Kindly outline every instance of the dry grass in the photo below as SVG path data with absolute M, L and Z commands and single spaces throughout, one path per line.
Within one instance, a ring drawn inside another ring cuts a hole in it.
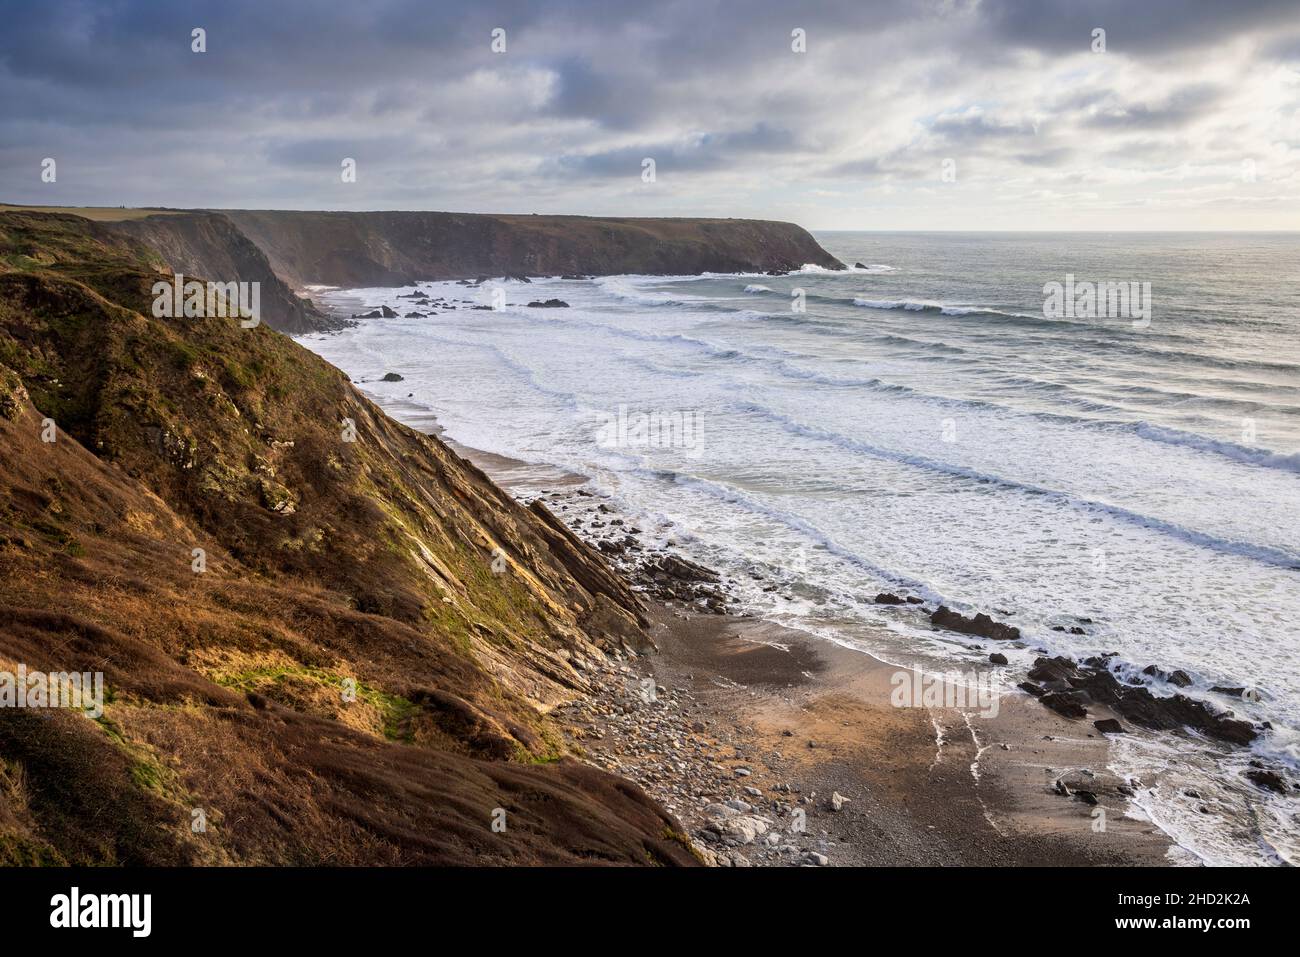
M 0 659 L 45 671 L 103 672 L 108 701 L 101 721 L 68 711 L 0 710 L 0 754 L 23 769 L 0 780 L 0 863 L 169 864 L 627 863 L 691 861 L 682 846 L 664 838 L 672 819 L 628 782 L 558 758 L 556 739 L 533 702 L 571 691 L 583 681 L 567 660 L 599 655 L 592 641 L 616 641 L 574 610 L 636 601 L 593 555 L 559 537 L 442 445 L 388 420 L 331 367 L 276 332 L 213 319 L 171 323 L 149 318 L 147 291 L 154 274 L 83 219 L 0 215 L 0 458 Z M 269 509 L 257 479 L 268 474 L 295 493 L 294 514 Z M 493 542 L 529 574 L 498 577 L 489 570 Z M 336 423 L 354 417 L 361 441 L 341 444 Z M 489 829 L 497 806 L 511 814 L 509 839 Z M 209 832 L 195 836 L 189 825 L 194 806 L 208 812 Z M 59 422 L 56 443 L 39 439 L 46 414 Z M 190 570 L 195 544 L 207 550 L 207 572 Z M 341 687 L 355 678 L 357 700 L 342 707 Z

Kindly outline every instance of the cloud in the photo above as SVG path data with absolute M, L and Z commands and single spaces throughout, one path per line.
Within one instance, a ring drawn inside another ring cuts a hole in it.
M 140 1 L 49 0 L 41 5 L 11 5 L 0 41 L 0 200 L 32 203 L 481 209 L 620 214 L 792 216 L 810 225 L 897 224 L 1035 224 L 1045 204 L 1102 210 L 1191 208 L 1195 194 L 1162 193 L 1173 186 L 1212 185 L 1251 156 L 1259 163 L 1261 196 L 1300 178 L 1300 12 L 1292 2 L 1077 2 L 1061 0 L 834 0 L 809 6 L 761 0 L 738 7 L 716 0 L 559 0 L 474 3 L 380 0 L 362 4 L 245 0 L 169 6 Z M 60 162 L 57 184 L 40 182 L 40 160 L 50 155 Z M 343 185 L 337 171 L 344 156 L 358 159 L 358 181 Z M 644 157 L 656 159 L 658 182 L 650 189 L 639 178 Z M 1040 204 L 1035 214 L 999 198 L 1015 192 Z M 207 30 L 207 53 L 190 51 L 193 28 Z M 1107 52 L 1091 52 L 1093 28 L 1107 30 Z M 956 161 L 956 182 L 938 179 L 944 159 Z M 504 28 L 508 50 L 494 54 L 490 34 Z M 791 49 L 796 28 L 806 35 L 806 53 Z

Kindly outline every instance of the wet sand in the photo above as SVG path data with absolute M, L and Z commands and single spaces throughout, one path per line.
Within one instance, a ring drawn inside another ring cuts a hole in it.
M 1124 782 L 1105 772 L 1107 741 L 1090 723 L 1064 719 L 1017 691 L 1000 697 L 996 717 L 984 717 L 975 709 L 896 707 L 890 702 L 898 669 L 865 654 L 763 621 L 660 609 L 653 632 L 660 653 L 642 660 L 661 685 L 690 687 L 695 700 L 718 725 L 733 727 L 752 755 L 744 783 L 773 795 L 775 785 L 797 783 L 803 797 L 815 792 L 807 811 L 809 831 L 826 831 L 829 863 L 847 865 L 1100 865 L 1165 863 L 1170 840 L 1149 822 L 1125 816 L 1128 800 L 1115 789 Z M 1055 792 L 1055 781 L 1064 777 L 1097 795 L 1098 805 Z M 836 813 L 828 803 L 835 792 L 850 800 Z

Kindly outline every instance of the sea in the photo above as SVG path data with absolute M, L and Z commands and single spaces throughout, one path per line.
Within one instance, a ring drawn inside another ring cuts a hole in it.
M 738 580 L 742 610 L 903 665 L 958 676 L 986 658 L 992 643 L 932 629 L 913 609 L 876 604 L 879 591 L 904 594 L 1015 624 L 1025 637 L 998 673 L 1010 694 L 1036 656 L 1113 654 L 1114 671 L 1163 695 L 1181 690 L 1143 669 L 1182 670 L 1193 682 L 1182 692 L 1273 728 L 1250 749 L 1230 748 L 1186 734 L 1115 736 L 1110 769 L 1148 782 L 1129 813 L 1146 816 L 1175 840 L 1178 863 L 1282 864 L 1300 861 L 1300 799 L 1262 791 L 1242 778 L 1251 760 L 1300 770 L 1300 233 L 938 233 L 818 232 L 817 241 L 852 269 L 840 272 L 809 266 L 789 275 L 617 276 L 355 290 L 319 289 L 319 300 L 394 308 L 400 318 L 364 320 L 345 331 L 299 338 L 401 417 L 406 409 L 431 414 L 464 446 L 579 475 L 677 550 Z M 409 319 L 415 289 L 459 306 Z M 1248 688 L 1244 698 L 1210 690 Z M 528 306 L 552 298 L 568 307 Z

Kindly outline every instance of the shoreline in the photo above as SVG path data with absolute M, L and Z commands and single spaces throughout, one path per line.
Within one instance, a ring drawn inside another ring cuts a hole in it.
M 1007 647 L 1029 648 L 1037 656 L 1026 680 L 1014 688 L 989 662 L 1007 663 L 998 653 L 1005 626 L 979 615 L 995 632 L 965 627 L 979 622 L 949 614 L 957 622 L 934 623 L 948 611 L 914 596 L 904 596 L 910 613 L 941 633 L 965 632 L 967 651 L 956 664 L 966 685 L 1000 692 L 998 705 L 1019 717 L 994 721 L 990 730 L 960 712 L 925 714 L 922 737 L 907 741 L 908 751 L 936 756 L 940 766 L 963 740 L 972 752 L 966 765 L 971 782 L 936 784 L 921 776 L 911 783 L 915 790 L 938 786 L 975 801 L 981 823 L 966 829 L 1015 832 L 1017 841 L 1051 840 L 1057 847 L 1034 858 L 1004 851 L 962 855 L 966 862 L 1051 863 L 1055 858 L 1082 864 L 1122 859 L 1147 864 L 1198 865 L 1220 861 L 1216 832 L 1200 829 L 1204 814 L 1219 818 L 1232 833 L 1221 847 L 1231 856 L 1246 842 L 1258 843 L 1260 863 L 1286 863 L 1255 804 L 1254 792 L 1271 785 L 1251 777 L 1259 774 L 1286 788 L 1286 776 L 1240 749 L 1233 754 L 1239 772 L 1231 778 L 1187 775 L 1177 757 L 1180 736 L 1217 747 L 1217 718 L 1207 711 L 1188 715 L 1185 696 L 1153 697 L 1140 682 L 1109 673 L 1105 654 L 1076 662 L 1018 640 Z M 576 535 L 601 554 L 644 600 L 668 606 L 656 612 L 657 659 L 671 672 L 670 642 L 660 640 L 665 622 L 694 631 L 677 613 L 741 622 L 742 641 L 757 630 L 783 630 L 778 623 L 739 617 L 739 594 L 754 587 L 745 577 L 724 580 L 688 560 L 678 549 L 670 526 L 635 528 L 644 522 L 636 514 L 626 515 L 583 475 L 490 453 L 450 440 L 433 410 L 407 396 L 380 395 L 365 389 L 370 379 L 354 383 L 390 415 L 418 431 L 436 435 L 525 505 L 538 498 Z M 825 656 L 858 664 L 837 669 L 831 685 L 868 710 L 888 707 L 888 677 L 908 669 L 879 658 L 873 648 L 890 643 L 875 640 L 874 626 L 857 623 L 841 636 L 796 631 L 780 644 L 835 648 Z M 1097 840 L 1076 841 L 1079 821 L 1059 808 L 1062 801 L 1106 814 L 1101 826 L 1134 837 L 1127 853 L 1113 840 L 1103 853 Z M 681 796 L 651 780 L 651 794 L 681 814 Z M 717 718 L 744 725 L 749 711 L 730 713 L 719 702 Z M 1033 761 L 1005 762 L 1003 745 L 1030 755 Z M 332 292 L 336 310 L 361 306 Z M 862 735 L 889 734 L 890 723 L 882 722 L 883 732 L 864 724 Z M 787 583 L 774 579 L 758 582 L 767 593 Z M 904 604 L 903 599 L 882 593 L 877 604 Z M 800 795 L 816 788 L 773 779 L 775 784 L 792 784 Z M 761 706 L 773 705 L 769 691 L 758 691 Z M 601 695 L 618 704 L 620 687 Z M 926 672 L 954 669 L 921 663 Z M 712 676 L 721 683 L 731 680 L 715 668 Z M 906 808 L 913 794 L 895 795 Z M 864 675 L 874 668 L 878 675 L 872 683 Z M 1008 792 L 990 800 L 994 787 Z M 990 767 L 1006 765 L 995 778 Z
M 655 653 L 622 660 L 612 658 L 600 674 L 588 674 L 597 692 L 555 708 L 571 748 L 583 760 L 634 781 L 679 819 L 707 862 L 721 866 L 878 866 L 911 865 L 1010 866 L 1164 866 L 1195 862 L 1132 801 L 1133 784 L 1106 771 L 1110 743 L 1091 724 L 1062 717 L 1021 692 L 1000 694 L 996 715 L 986 718 L 967 708 L 895 707 L 890 702 L 899 668 L 873 656 L 769 621 L 725 612 L 716 602 L 697 611 L 681 598 L 657 596 L 633 583 L 650 605 Z M 586 505 L 601 523 L 624 522 L 585 489 L 586 477 L 464 446 L 448 438 L 434 414 L 422 406 L 366 393 L 372 401 L 413 429 L 437 436 L 517 498 L 539 498 L 591 546 L 605 552 L 566 512 Z M 802 831 L 795 830 L 795 810 L 802 811 Z
M 748 617 L 699 614 L 662 604 L 652 614 L 657 653 L 610 667 L 597 698 L 562 709 L 575 725 L 570 737 L 590 761 L 636 781 L 679 818 L 693 839 L 723 865 L 1170 866 L 1173 842 L 1140 812 L 1132 818 L 1124 780 L 1105 771 L 1108 743 L 1101 734 L 1048 711 L 1025 695 L 1004 695 L 995 718 L 960 709 L 892 706 L 894 667 L 871 656 L 775 624 Z M 1096 805 L 1056 790 L 1058 780 L 1096 796 Z M 643 698 L 644 680 L 653 681 L 654 701 Z M 802 832 L 795 827 L 797 809 L 803 812 Z

